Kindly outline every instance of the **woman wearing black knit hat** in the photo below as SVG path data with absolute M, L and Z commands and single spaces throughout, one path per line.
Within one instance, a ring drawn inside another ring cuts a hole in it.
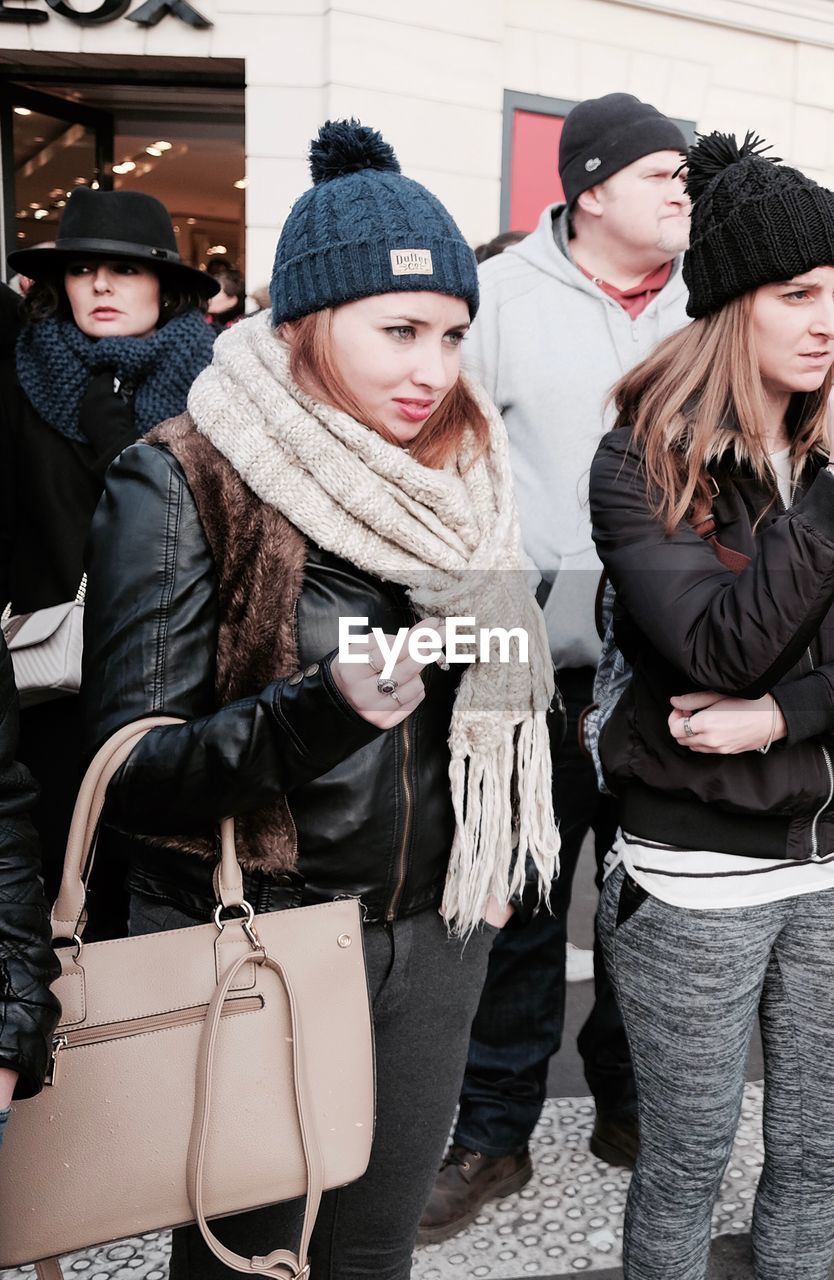
M 13 358 L 0 365 L 0 447 L 3 500 L 0 506 L 0 595 L 15 617 L 64 605 L 83 595 L 83 548 L 108 465 L 122 449 L 162 421 L 182 411 L 191 382 L 212 357 L 212 333 L 204 318 L 205 301 L 220 288 L 213 279 L 181 262 L 169 213 L 157 199 L 140 192 L 104 192 L 81 187 L 69 197 L 54 246 L 18 250 L 9 257 L 10 265 L 35 280 L 23 304 L 24 324 Z M 45 690 L 22 690 L 20 754 L 41 787 L 35 819 L 41 837 L 46 887 L 51 900 L 57 889 L 72 808 L 80 776 L 80 727 L 77 696 L 48 697 Z M 110 862 L 91 905 L 93 930 L 104 935 L 124 930 L 126 904 L 115 863 Z M 41 631 L 53 625 L 45 614 Z
M 623 1271 L 627 1280 L 702 1280 L 706 1274 L 712 1209 L 732 1145 L 743 1094 L 747 1049 L 759 1013 L 765 1057 L 765 1161 L 752 1220 L 756 1280 L 828 1280 L 834 1253 L 834 523 L 834 476 L 825 416 L 834 360 L 834 194 L 766 156 L 758 138 L 701 137 L 687 156 L 693 210 L 691 246 L 684 263 L 694 323 L 664 342 L 614 389 L 618 418 L 594 459 L 590 490 L 595 543 L 616 592 L 615 635 L 634 675 L 601 733 L 601 759 L 609 787 L 620 797 L 622 829 L 612 852 L 600 907 L 600 928 L 632 1049 L 640 1102 L 640 1152 L 626 1207 Z

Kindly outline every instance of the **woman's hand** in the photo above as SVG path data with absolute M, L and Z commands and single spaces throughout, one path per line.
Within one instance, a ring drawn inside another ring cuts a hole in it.
M 673 709 L 668 721 L 670 731 L 678 744 L 698 753 L 735 754 L 756 750 L 766 745 L 770 740 L 775 742 L 787 735 L 787 728 L 781 711 L 770 694 L 755 700 L 724 696 L 709 691 L 671 697 Z M 775 710 L 775 725 L 771 739 L 771 729 Z M 691 733 L 685 731 L 687 722 Z
M 385 659 L 375 639 L 370 635 L 366 637 L 369 662 L 344 663 L 335 658 L 331 664 L 331 672 L 342 695 L 351 707 L 364 719 L 376 727 L 385 730 L 392 728 L 407 718 L 425 697 L 425 688 L 420 674 L 426 662 L 417 661 L 409 656 L 409 638 L 414 630 L 430 627 L 437 632 L 441 644 L 445 642 L 445 628 L 439 624 L 435 626 L 430 622 L 420 622 L 409 632 L 391 675 L 397 686 L 392 693 L 381 692 L 378 686 Z M 389 645 L 395 637 L 386 634 L 386 641 Z M 353 649 L 359 649 L 358 641 L 353 639 Z
M 17 1082 L 18 1076 L 17 1072 L 8 1068 L 0 1068 L 0 1110 L 5 1110 L 10 1106 L 15 1086 Z
M 510 904 L 500 905 L 494 895 L 490 894 L 488 898 L 484 919 L 487 924 L 500 929 L 504 927 L 514 913 L 514 909 Z

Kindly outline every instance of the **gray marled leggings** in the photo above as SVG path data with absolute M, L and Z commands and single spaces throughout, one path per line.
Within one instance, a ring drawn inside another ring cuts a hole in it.
M 834 889 L 758 906 L 715 911 L 685 910 L 644 895 L 618 868 L 604 885 L 599 911 L 600 931 L 625 1022 L 637 1079 L 640 1114 L 640 1153 L 627 1201 L 624 1238 L 625 1280 L 703 1280 L 707 1272 L 711 1213 L 733 1142 L 741 1104 L 748 1047 L 758 1009 L 764 1048 L 765 1072 L 764 1136 L 766 1156 L 755 1205 L 753 1224 L 754 1271 L 757 1280 L 829 1280 L 834 1252 Z

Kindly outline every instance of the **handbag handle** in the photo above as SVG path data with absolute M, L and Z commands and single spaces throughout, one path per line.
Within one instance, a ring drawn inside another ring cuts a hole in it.
M 190 1204 L 203 1238 L 212 1252 L 221 1262 L 239 1272 L 269 1277 L 275 1280 L 308 1280 L 307 1253 L 323 1190 L 324 1168 L 315 1122 L 316 1111 L 304 1062 L 304 1053 L 298 1009 L 289 975 L 279 961 L 262 949 L 241 955 L 229 968 L 215 990 L 203 1027 L 196 1079 L 195 1106 L 187 1164 L 187 1184 Z M 254 961 L 278 974 L 286 994 L 291 1020 L 294 1091 L 307 1176 L 307 1196 L 298 1255 L 284 1249 L 275 1250 L 268 1255 L 247 1258 L 226 1247 L 211 1231 L 205 1215 L 203 1196 L 206 1147 L 210 1125 L 213 1073 L 222 1008 L 231 986 L 241 967 Z
M 152 729 L 185 723 L 181 718 L 155 716 L 140 719 L 125 726 L 112 735 L 97 752 L 84 776 L 75 805 L 68 838 L 60 889 L 51 913 L 53 941 L 81 941 L 86 923 L 85 909 L 86 885 L 93 865 L 99 825 L 109 783 L 142 737 Z M 235 907 L 244 904 L 242 873 L 236 856 L 233 819 L 227 818 L 220 822 L 221 859 L 214 878 L 215 893 L 222 907 Z

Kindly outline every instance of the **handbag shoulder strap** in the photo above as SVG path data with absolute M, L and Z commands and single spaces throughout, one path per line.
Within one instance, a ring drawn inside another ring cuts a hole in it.
M 317 1112 L 309 1084 L 310 1074 L 306 1067 L 300 1016 L 290 977 L 285 967 L 265 950 L 243 954 L 232 964 L 215 990 L 203 1028 L 197 1071 L 194 1112 L 187 1164 L 187 1184 L 191 1208 L 206 1244 L 221 1262 L 239 1272 L 269 1277 L 273 1280 L 308 1280 L 307 1253 L 323 1190 L 324 1166 L 315 1123 Z M 293 1082 L 307 1177 L 307 1197 L 298 1254 L 282 1249 L 248 1259 L 223 1245 L 210 1229 L 205 1213 L 203 1194 L 207 1140 L 210 1129 L 213 1075 L 222 1008 L 231 986 L 240 969 L 253 961 L 273 971 L 279 978 L 287 995 L 292 1032 Z
M 51 914 L 53 941 L 62 940 L 71 941 L 84 935 L 86 884 L 92 867 L 98 829 L 109 783 L 143 736 L 152 729 L 183 724 L 181 719 L 165 716 L 142 718 L 125 726 L 109 738 L 96 754 L 83 779 L 74 810 L 66 850 L 61 885 Z M 220 823 L 221 851 L 220 874 L 214 878 L 219 900 L 224 907 L 239 906 L 244 902 L 242 876 L 235 849 L 233 820 L 229 818 Z

